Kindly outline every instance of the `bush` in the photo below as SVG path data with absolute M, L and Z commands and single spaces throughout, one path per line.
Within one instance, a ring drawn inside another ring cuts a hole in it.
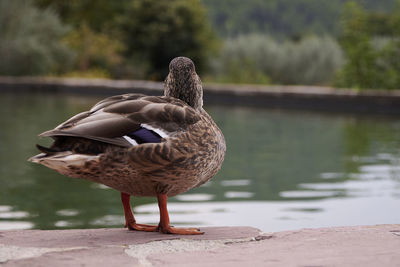
M 161 80 L 166 77 L 170 60 L 177 56 L 186 56 L 192 58 L 196 65 L 197 71 L 201 72 L 208 63 L 209 58 L 218 48 L 218 42 L 208 22 L 205 9 L 200 0 L 172 0 L 168 1 L 148 0 L 82 0 L 76 1 L 54 0 L 34 0 L 37 5 L 42 8 L 50 8 L 56 11 L 65 23 L 71 26 L 72 30 L 65 39 L 67 43 L 77 55 L 74 65 L 74 72 L 68 74 L 78 75 L 80 71 L 84 75 L 90 75 L 103 72 L 114 78 L 128 78 Z
M 118 27 L 121 31 L 125 43 L 127 47 L 125 56 L 131 60 L 131 64 L 136 65 L 140 64 L 143 67 L 147 67 L 146 74 L 147 78 L 159 80 L 164 79 L 168 73 L 168 68 L 170 60 L 177 56 L 186 56 L 191 58 L 196 64 L 196 69 L 200 72 L 204 69 L 211 54 L 217 47 L 217 41 L 207 20 L 205 9 L 199 0 L 172 0 L 168 1 L 148 0 L 137 0 L 133 1 L 129 1 L 125 11 L 120 18 Z
M 67 29 L 59 20 L 58 17 L 49 10 L 42 10 L 35 8 L 30 0 L 20 0 L 16 1 L 0 0 L 0 75 L 41 75 L 51 73 L 60 72 L 69 66 L 73 54 L 65 45 L 60 42 L 60 38 L 66 33 Z
M 75 69 L 82 72 L 82 75 L 86 75 L 85 73 L 90 69 L 103 70 L 102 72 L 107 72 L 106 70 L 112 71 L 120 64 L 122 63 L 122 58 L 121 54 L 124 49 L 124 45 L 117 39 L 113 39 L 112 36 L 99 32 L 95 32 L 85 23 L 83 23 L 70 32 L 64 39 L 65 43 L 76 52 Z M 99 71 L 95 71 L 91 74 L 95 74 Z M 105 77 L 102 74 L 101 77 Z
M 244 76 L 249 78 L 240 82 L 253 83 L 261 83 L 269 77 L 270 81 L 274 83 L 289 84 L 321 84 L 330 82 L 335 75 L 336 71 L 343 65 L 343 58 L 341 50 L 336 41 L 330 37 L 307 37 L 298 41 L 286 41 L 280 42 L 266 35 L 254 34 L 250 34 L 227 40 L 220 57 L 215 60 L 214 65 L 214 73 L 210 79 L 218 81 L 223 77 L 225 81 L 235 82 L 240 73 L 244 73 L 253 72 Z
M 347 62 L 339 74 L 336 85 L 340 87 L 350 87 L 362 89 L 400 89 L 400 65 L 399 61 L 400 53 L 400 1 L 397 1 L 397 6 L 390 15 L 382 16 L 368 12 L 355 2 L 350 2 L 346 4 L 342 18 L 342 35 L 340 39 L 340 43 L 347 57 Z
M 354 2 L 348 2 L 345 7 L 341 22 L 343 28 L 340 43 L 346 55 L 347 62 L 338 76 L 337 85 L 343 87 L 372 88 L 376 88 L 379 84 L 378 74 L 376 71 L 376 54 L 372 46 L 371 37 L 368 26 L 368 17 L 366 13 L 359 5 Z

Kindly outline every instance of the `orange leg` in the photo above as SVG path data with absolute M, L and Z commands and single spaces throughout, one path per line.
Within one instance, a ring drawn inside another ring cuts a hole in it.
M 153 225 L 137 224 L 131 209 L 130 202 L 130 195 L 125 193 L 121 193 L 121 198 L 124 210 L 125 220 L 126 220 L 125 227 L 128 227 L 129 230 L 145 231 L 152 232 L 157 231 L 158 227 Z
M 204 234 L 204 232 L 202 232 L 198 229 L 196 228 L 177 228 L 170 226 L 169 216 L 167 208 L 167 195 L 163 194 L 158 194 L 157 196 L 159 209 L 160 211 L 160 222 L 158 228 L 159 231 L 163 233 L 170 234 L 192 235 L 195 235 Z

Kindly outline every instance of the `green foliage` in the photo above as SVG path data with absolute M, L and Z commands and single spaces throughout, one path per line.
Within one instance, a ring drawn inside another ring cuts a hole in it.
M 146 0 L 135 0 L 130 2 L 125 11 L 120 17 L 119 24 L 127 49 L 125 54 L 135 65 L 139 62 L 146 62 L 142 67 L 147 67 L 146 76 L 152 79 L 164 79 L 168 72 L 168 66 L 171 59 L 177 56 L 186 56 L 191 58 L 195 63 L 198 71 L 202 71 L 207 64 L 208 59 L 217 46 L 216 39 L 208 23 L 204 7 L 199 0 L 172 0 L 168 1 Z
M 214 65 L 223 64 L 223 70 L 220 65 L 219 67 L 214 66 L 214 69 L 216 69 L 218 74 L 209 75 L 205 76 L 205 81 L 208 82 L 226 83 L 245 84 L 269 84 L 271 81 L 268 75 L 263 72 L 262 70 L 258 69 L 255 63 L 252 59 L 246 57 L 242 58 L 237 57 L 230 59 L 224 58 L 223 62 L 214 62 Z M 225 57 L 227 55 L 224 53 Z
M 147 78 L 159 80 L 164 79 L 168 71 L 168 64 L 173 57 L 182 55 L 190 57 L 194 60 L 199 71 L 203 70 L 210 56 L 218 47 L 216 39 L 208 22 L 204 7 L 199 0 L 174 0 L 168 1 L 146 0 L 73 0 L 69 1 L 61 0 L 35 0 L 38 6 L 52 8 L 58 13 L 64 22 L 72 26 L 73 30 L 66 38 L 66 43 L 77 52 L 75 68 L 81 71 L 100 69 L 108 72 L 112 77 Z
M 34 0 L 37 6 L 44 8 L 51 8 L 59 15 L 64 22 L 78 29 L 83 22 L 85 24 L 96 32 L 100 32 L 112 26 L 116 17 L 124 10 L 127 2 L 126 0 L 83 0 Z
M 375 61 L 376 55 L 371 43 L 371 34 L 368 27 L 368 16 L 365 10 L 355 2 L 349 2 L 345 7 L 343 17 L 342 16 L 343 32 L 341 38 L 341 44 L 346 54 L 348 63 L 344 67 L 339 77 L 339 82 L 346 86 L 365 88 L 375 88 L 380 85 L 377 76 Z
M 330 0 L 328 1 L 316 0 L 248 0 L 244 1 L 240 0 L 202 0 L 208 9 L 210 17 L 214 27 L 221 36 L 234 36 L 251 33 L 262 33 L 271 35 L 275 37 L 295 37 L 309 34 L 326 35 L 337 35 L 340 31 L 340 26 L 338 23 L 343 5 L 348 0 Z M 389 11 L 392 9 L 394 0 L 356 0 L 366 8 L 372 10 Z
M 337 86 L 343 87 L 364 88 L 378 88 L 393 89 L 400 88 L 400 64 L 398 59 L 400 55 L 400 0 L 397 6 L 392 13 L 384 17 L 368 12 L 355 2 L 350 2 L 347 4 L 343 14 L 342 21 L 343 32 L 340 41 L 342 47 L 347 57 L 347 62 L 338 77 Z M 383 22 L 378 26 L 374 26 L 377 20 Z
M 385 88 L 392 89 L 400 89 L 400 25 L 400 1 L 397 1 L 396 7 L 391 15 L 388 20 L 389 29 L 392 34 L 389 42 L 384 47 L 381 52 L 380 57 L 377 62 L 378 68 L 382 71 L 383 75 L 383 83 Z
M 113 1 L 103 0 L 74 0 L 70 1 L 58 0 L 35 0 L 36 4 L 43 8 L 49 8 L 56 11 L 64 22 L 69 24 L 72 29 L 63 39 L 64 43 L 75 52 L 76 56 L 74 62 L 74 70 L 63 74 L 63 76 L 102 77 L 118 76 L 119 70 L 123 64 L 123 60 L 122 53 L 125 48 L 115 24 L 115 20 L 118 14 L 122 12 L 126 4 L 126 1 L 118 0 Z
M 327 37 L 319 37 L 311 36 L 298 41 L 288 41 L 280 42 L 266 35 L 254 34 L 250 34 L 237 37 L 226 41 L 221 55 L 214 63 L 214 77 L 210 77 L 209 80 L 220 81 L 228 81 L 246 83 L 266 83 L 268 80 L 274 83 L 291 84 L 323 84 L 328 82 L 334 77 L 335 73 L 342 65 L 343 60 L 340 48 L 334 39 Z
M 73 54 L 65 45 L 60 42 L 60 38 L 66 33 L 67 29 L 59 20 L 58 17 L 49 10 L 40 10 L 33 6 L 30 0 L 9 1 L 7 0 L 0 0 L 0 75 L 41 75 L 53 72 L 59 72 L 67 67 Z
M 89 69 L 101 69 L 105 70 L 107 69 L 111 70 L 122 62 L 121 52 L 124 50 L 124 45 L 117 39 L 113 39 L 107 34 L 99 32 L 95 32 L 89 28 L 87 24 L 83 23 L 81 25 L 69 33 L 64 39 L 65 43 L 77 53 L 76 62 L 76 69 L 83 72 Z M 97 73 L 98 71 L 92 72 Z

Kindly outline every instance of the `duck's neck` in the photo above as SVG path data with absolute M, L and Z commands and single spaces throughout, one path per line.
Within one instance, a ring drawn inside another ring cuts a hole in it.
M 201 81 L 198 75 L 191 75 L 183 79 L 176 79 L 172 77 L 174 76 L 169 74 L 165 82 L 164 88 L 164 92 L 165 96 L 175 97 L 185 102 L 189 105 L 195 109 L 200 110 L 203 105 L 203 93 Z

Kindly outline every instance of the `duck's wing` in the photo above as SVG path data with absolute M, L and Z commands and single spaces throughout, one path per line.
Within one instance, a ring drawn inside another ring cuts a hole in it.
M 54 129 L 40 134 L 40 136 L 73 136 L 86 138 L 125 147 L 131 147 L 132 143 L 126 138 L 131 133 L 143 128 L 152 130 L 163 138 L 165 138 L 179 131 L 184 131 L 188 126 L 197 122 L 200 118 L 200 114 L 182 101 L 174 98 L 166 97 L 147 96 L 136 94 L 127 94 L 107 98 L 94 105 L 91 110 L 84 112 L 78 114 L 58 126 Z

